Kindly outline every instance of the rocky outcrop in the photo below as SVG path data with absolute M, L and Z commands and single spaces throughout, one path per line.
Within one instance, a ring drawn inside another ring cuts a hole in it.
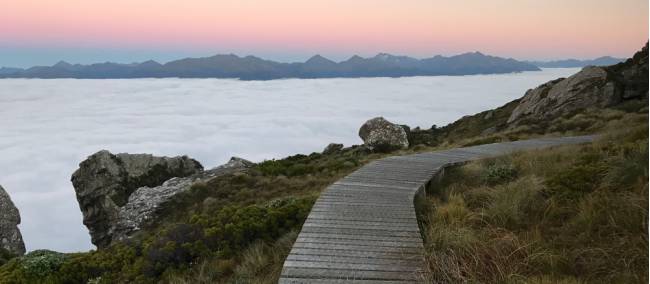
M 363 140 L 365 145 L 374 151 L 387 151 L 404 148 L 408 148 L 409 144 L 407 132 L 402 126 L 391 123 L 382 117 L 378 117 L 366 121 L 361 127 L 359 131 L 359 135 Z
M 143 186 L 137 189 L 130 195 L 127 203 L 119 209 L 112 236 L 112 240 L 122 240 L 126 239 L 143 227 L 154 223 L 159 212 L 164 209 L 166 202 L 179 193 L 189 190 L 194 183 L 207 181 L 214 178 L 225 174 L 237 172 L 251 167 L 253 163 L 244 159 L 233 157 L 229 162 L 221 166 L 199 173 L 186 177 L 176 177 L 165 181 L 162 185 L 154 187 Z
M 602 108 L 615 105 L 625 100 L 648 97 L 648 44 L 644 48 L 625 62 L 607 67 L 601 67 L 589 66 L 584 68 L 579 72 L 567 78 L 563 78 L 548 82 L 534 89 L 527 91 L 517 107 L 513 110 L 507 121 L 509 125 L 525 119 L 539 120 L 550 119 L 589 108 Z
M 105 247 L 111 244 L 114 227 L 120 212 L 120 208 L 126 205 L 132 193 L 139 188 L 146 186 L 152 187 L 160 185 L 167 180 L 174 177 L 185 177 L 202 172 L 202 167 L 200 163 L 186 156 L 178 157 L 157 157 L 147 154 L 119 154 L 115 155 L 104 150 L 91 155 L 84 161 L 80 163 L 79 168 L 72 176 L 71 180 L 75 189 L 77 198 L 83 215 L 83 221 L 89 230 L 92 242 L 99 248 Z
M 591 66 L 583 69 L 579 72 L 567 78 L 553 81 L 544 84 L 534 89 L 527 91 L 520 103 L 513 111 L 507 122 L 511 123 L 523 117 L 529 117 L 535 119 L 543 119 L 549 117 L 554 117 L 580 109 L 585 109 L 589 107 L 603 107 L 614 104 L 617 99 L 610 84 L 609 86 L 606 81 L 607 73 L 603 68 Z
M 0 247 L 16 255 L 23 255 L 25 252 L 25 247 L 20 230 L 17 226 L 21 222 L 19 212 L 7 193 L 1 185 L 0 187 Z

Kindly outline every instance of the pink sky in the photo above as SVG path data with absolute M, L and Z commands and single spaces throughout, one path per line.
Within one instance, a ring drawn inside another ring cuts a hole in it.
M 337 56 L 357 54 L 366 55 L 385 52 L 423 57 L 438 54 L 451 54 L 479 50 L 485 53 L 522 59 L 586 58 L 604 55 L 629 56 L 648 40 L 648 0 L 468 0 L 464 1 L 440 0 L 330 0 L 326 1 L 174 0 L 0 0 L 0 48 L 43 48 L 97 48 L 153 50 L 192 50 L 205 51 L 207 56 L 214 53 L 232 52 L 240 54 L 319 54 Z

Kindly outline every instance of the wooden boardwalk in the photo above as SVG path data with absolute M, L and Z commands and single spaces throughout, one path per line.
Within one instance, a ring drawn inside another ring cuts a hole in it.
M 426 153 L 389 157 L 371 162 L 325 189 L 313 207 L 290 253 L 285 261 L 279 283 L 421 283 L 425 268 L 423 245 L 414 208 L 414 197 L 423 191 L 438 172 L 446 166 L 478 159 L 506 154 L 515 151 L 569 144 L 587 143 L 593 140 L 593 136 L 546 138 L 491 144 Z

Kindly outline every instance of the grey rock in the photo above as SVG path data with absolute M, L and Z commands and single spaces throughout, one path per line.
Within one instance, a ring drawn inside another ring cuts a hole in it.
M 1 185 L 0 187 L 0 247 L 12 253 L 19 255 L 23 255 L 25 252 L 25 247 L 20 230 L 17 226 L 21 221 L 18 209 L 17 209 L 7 193 Z
M 607 87 L 607 72 L 601 67 L 588 66 L 584 68 L 579 72 L 567 78 L 552 81 L 544 84 L 534 89 L 527 91 L 519 104 L 513 111 L 507 122 L 512 123 L 521 118 L 526 117 L 536 119 L 542 119 L 555 117 L 575 111 L 592 107 L 603 107 L 611 105 L 617 101 L 616 93 L 611 85 Z
M 366 121 L 361 127 L 359 131 L 359 135 L 363 140 L 365 145 L 374 151 L 388 151 L 397 149 L 408 148 L 409 144 L 407 132 L 402 126 L 391 123 L 382 117 L 378 117 Z
M 157 216 L 165 207 L 166 203 L 176 195 L 191 189 L 192 185 L 198 182 L 205 182 L 216 177 L 226 174 L 239 172 L 251 167 L 254 163 L 238 157 L 232 157 L 229 162 L 218 167 L 185 177 L 175 177 L 165 181 L 162 185 L 153 187 L 144 186 L 137 189 L 130 195 L 127 204 L 119 208 L 112 236 L 113 240 L 122 240 L 127 239 L 143 227 L 154 224 L 157 220 Z
M 121 207 L 125 205 L 134 191 L 143 186 L 156 186 L 173 177 L 183 177 L 202 172 L 203 168 L 200 163 L 186 156 L 178 157 L 157 157 L 147 154 L 119 154 L 115 155 L 105 150 L 102 150 L 90 156 L 79 165 L 79 169 L 74 172 L 71 178 L 83 216 L 83 221 L 89 230 L 92 243 L 101 248 L 108 246 L 111 242 L 115 223 Z
M 516 126 L 519 121 L 528 121 L 528 118 L 534 120 L 551 119 L 567 114 L 576 113 L 588 108 L 600 108 L 611 107 L 627 100 L 648 100 L 648 42 L 644 47 L 624 62 L 615 65 L 604 67 L 598 67 L 590 66 L 586 67 L 579 72 L 565 79 L 560 79 L 548 82 L 532 90 L 528 91 L 511 114 L 507 122 L 510 127 Z
M 218 167 L 219 168 L 249 168 L 256 164 L 248 160 L 238 157 L 231 157 L 231 158 L 227 163 L 223 165 Z
M 340 151 L 343 147 L 344 146 L 343 144 L 331 143 L 330 144 L 326 146 L 326 147 L 322 152 L 322 154 L 327 155 Z

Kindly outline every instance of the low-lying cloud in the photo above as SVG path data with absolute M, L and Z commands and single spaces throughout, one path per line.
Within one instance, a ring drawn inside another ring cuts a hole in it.
M 495 107 L 523 95 L 526 90 L 546 81 L 574 73 L 576 69 L 547 69 L 541 72 L 498 75 L 386 78 L 247 81 L 207 79 L 67 80 L 41 80 L 19 79 L 0 80 L 0 183 L 10 193 L 22 216 L 21 228 L 28 250 L 46 248 L 61 251 L 81 251 L 93 248 L 82 218 L 69 176 L 87 156 L 101 149 L 107 149 L 114 153 L 123 152 L 173 156 L 186 154 L 198 160 L 207 168 L 224 163 L 233 155 L 256 161 L 322 150 L 330 141 L 349 145 L 362 143 L 357 134 L 359 126 L 370 117 L 383 116 L 394 122 L 427 128 L 434 124 L 444 125 L 461 117 Z

